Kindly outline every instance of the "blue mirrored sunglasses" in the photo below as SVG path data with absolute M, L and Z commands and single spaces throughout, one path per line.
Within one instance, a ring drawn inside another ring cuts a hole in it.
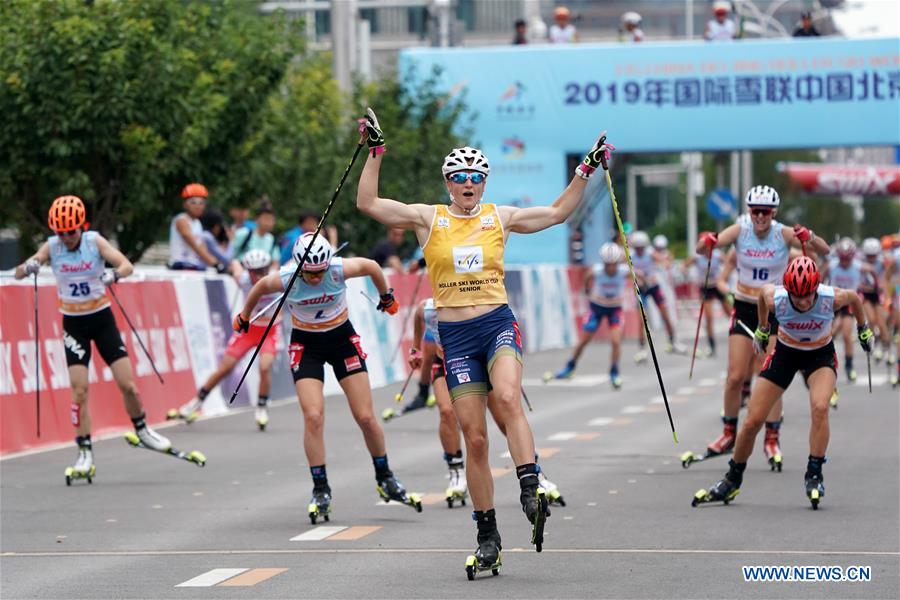
M 465 184 L 470 178 L 474 185 L 484 182 L 486 178 L 485 174 L 478 172 L 470 173 L 458 172 L 450 175 L 448 179 L 454 183 L 459 184 Z

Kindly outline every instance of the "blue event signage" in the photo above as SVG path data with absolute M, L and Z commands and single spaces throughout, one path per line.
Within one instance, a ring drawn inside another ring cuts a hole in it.
M 491 161 L 492 171 L 486 198 L 503 204 L 538 205 L 552 204 L 568 180 L 566 155 L 583 155 L 604 128 L 620 152 L 665 152 L 879 145 L 900 145 L 900 38 L 853 40 L 837 38 L 791 39 L 749 40 L 732 43 L 678 42 L 611 44 L 542 45 L 475 48 L 412 48 L 401 52 L 400 67 L 402 74 L 414 69 L 414 77 L 423 78 L 440 67 L 439 83 L 452 96 L 462 95 L 472 111 L 473 144 L 479 144 Z M 508 256 L 514 261 L 564 262 L 566 258 L 565 228 L 557 227 L 522 245 L 512 240 Z
M 732 193 L 728 188 L 716 188 L 707 195 L 706 200 L 706 206 L 708 214 L 714 219 L 719 220 L 733 219 L 737 213 L 737 204 L 736 199 Z

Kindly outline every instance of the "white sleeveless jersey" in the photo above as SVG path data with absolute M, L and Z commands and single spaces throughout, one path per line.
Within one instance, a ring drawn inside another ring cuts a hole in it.
M 589 297 L 590 302 L 607 307 L 618 307 L 622 306 L 625 286 L 630 276 L 630 272 L 626 264 L 618 264 L 615 272 L 612 276 L 607 273 L 603 264 L 595 264 L 592 268 L 593 281 Z
M 816 302 L 810 310 L 801 312 L 796 309 L 791 302 L 787 290 L 782 286 L 776 286 L 774 297 L 775 308 L 774 312 L 779 324 L 777 336 L 780 343 L 795 349 L 810 350 L 820 348 L 828 344 L 833 339 L 831 334 L 834 315 L 834 288 L 820 283 L 817 290 Z
M 648 248 L 644 248 L 643 255 L 639 255 L 636 251 L 631 251 L 631 258 L 632 264 L 636 272 L 643 277 L 644 287 L 651 287 L 657 284 L 657 266 L 653 258 L 653 252 Z
M 434 340 L 437 346 L 441 347 L 440 337 L 438 327 L 438 318 L 437 309 L 435 308 L 433 298 L 428 298 L 425 302 L 423 312 L 426 333 L 430 335 Z
M 745 302 L 756 303 L 761 287 L 768 283 L 780 283 L 789 260 L 789 248 L 783 237 L 783 225 L 773 220 L 769 231 L 765 238 L 761 239 L 754 233 L 752 223 L 742 220 L 740 224 L 740 233 L 735 243 L 737 263 L 737 287 L 734 297 Z
M 722 267 L 723 254 L 721 250 L 717 248 L 713 250 L 711 260 L 707 253 L 697 253 L 695 265 L 699 272 L 701 279 L 701 286 L 703 282 L 706 275 L 707 263 L 711 263 L 709 266 L 709 284 L 711 287 L 715 285 L 715 281 Z
M 873 293 L 879 290 L 879 280 L 884 276 L 886 269 L 882 256 L 880 254 L 874 262 L 865 261 L 865 264 L 869 266 L 874 272 L 869 271 L 862 273 L 858 289 L 863 292 Z
M 728 17 L 724 22 L 720 23 L 715 19 L 709 20 L 707 24 L 708 30 L 708 41 L 733 41 L 737 30 L 735 22 Z
M 301 276 L 297 277 L 286 299 L 286 304 L 292 316 L 293 327 L 301 330 L 319 332 L 334 329 L 348 320 L 349 316 L 346 298 L 346 287 L 341 257 L 331 258 L 330 266 L 321 282 L 313 286 L 306 283 Z M 287 266 L 281 268 L 279 273 L 283 287 L 287 286 L 296 267 Z
M 56 278 L 58 290 L 60 312 L 66 315 L 78 316 L 95 313 L 107 307 L 109 303 L 105 288 L 100 279 L 105 267 L 105 262 L 100 254 L 97 244 L 98 232 L 86 231 L 82 235 L 78 248 L 70 252 L 57 236 L 53 236 L 48 239 L 50 250 L 50 264 Z
M 190 225 L 190 232 L 194 239 L 200 244 L 202 244 L 202 235 L 203 229 L 200 220 L 191 218 L 187 213 L 181 213 L 173 218 L 170 224 L 169 242 L 170 246 L 170 265 L 178 262 L 190 264 L 205 268 L 206 264 L 200 257 L 187 243 L 177 229 L 176 225 L 176 221 L 183 215 L 187 217 Z
M 266 294 L 261 297 L 257 303 L 254 311 L 259 311 L 268 306 L 274 301 L 281 297 L 280 291 L 274 293 Z M 245 270 L 240 276 L 237 283 L 246 298 L 253 286 L 250 279 L 249 272 Z M 254 325 L 266 325 L 271 319 L 271 315 L 275 309 L 275 305 L 265 312 L 267 313 L 254 322 Z M 278 321 L 280 323 L 280 315 Z
M 855 260 L 846 268 L 840 265 L 839 259 L 833 257 L 829 262 L 829 280 L 831 285 L 835 287 L 856 291 L 860 285 L 862 277 L 860 263 Z

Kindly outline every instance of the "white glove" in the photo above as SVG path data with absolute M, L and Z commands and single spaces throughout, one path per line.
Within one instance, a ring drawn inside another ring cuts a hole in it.
M 38 274 L 41 266 L 41 262 L 37 259 L 33 258 L 28 260 L 25 264 L 24 269 L 26 275 Z
M 108 269 L 103 272 L 100 277 L 101 283 L 106 286 L 110 286 L 118 281 L 119 277 L 118 273 L 112 269 Z

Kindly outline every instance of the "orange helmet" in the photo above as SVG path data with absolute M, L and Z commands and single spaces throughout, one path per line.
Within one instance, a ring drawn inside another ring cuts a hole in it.
M 56 232 L 70 232 L 81 228 L 85 225 L 86 217 L 86 213 L 84 205 L 82 201 L 79 197 L 71 195 L 57 197 L 52 204 L 48 214 L 48 224 L 51 229 Z
M 893 237 L 895 236 L 889 235 L 885 235 L 881 237 L 881 245 L 883 250 L 890 250 L 893 246 Z
M 203 184 L 197 183 L 190 183 L 184 187 L 181 193 L 181 197 L 184 199 L 195 197 L 200 197 L 207 198 L 209 194 L 207 188 Z
M 820 281 L 820 274 L 817 266 L 814 260 L 806 256 L 801 256 L 792 260 L 785 271 L 783 277 L 783 284 L 789 293 L 795 296 L 806 296 L 816 290 Z

